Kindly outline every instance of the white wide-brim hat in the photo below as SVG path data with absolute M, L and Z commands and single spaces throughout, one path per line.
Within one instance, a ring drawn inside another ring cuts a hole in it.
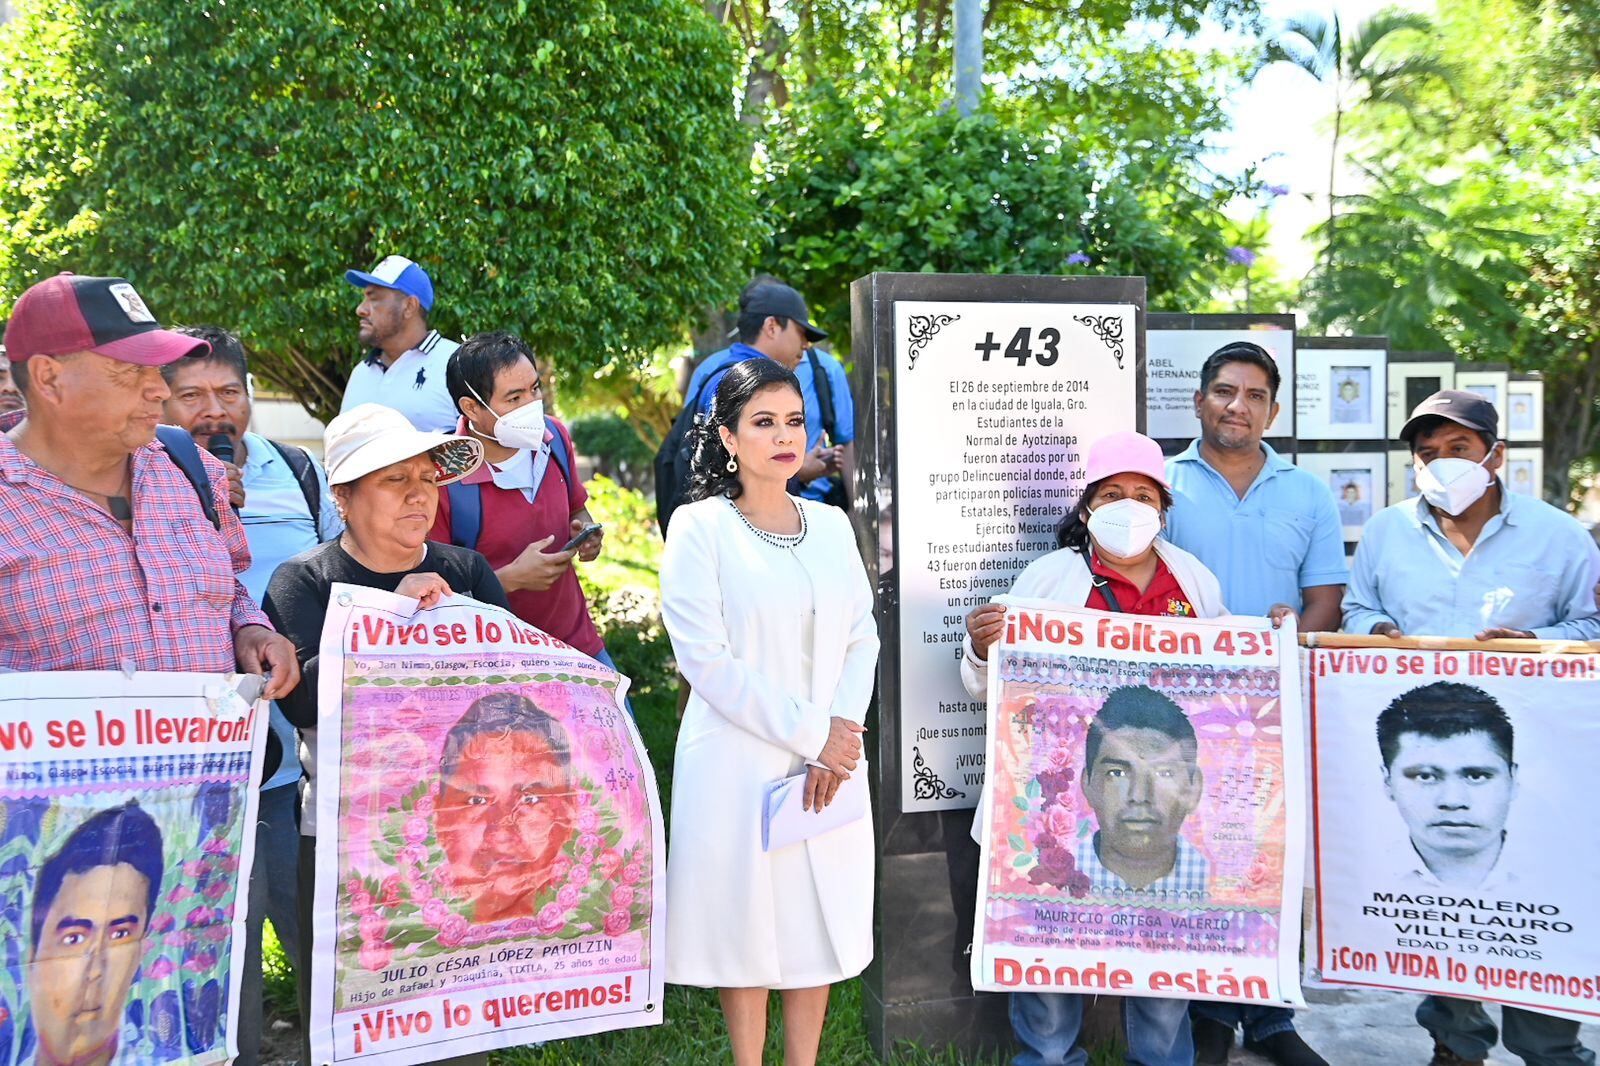
M 467 436 L 417 430 L 398 410 L 369 402 L 343 412 L 329 423 L 325 431 L 325 466 L 330 486 L 351 483 L 368 474 L 422 454 L 430 454 L 438 475 L 437 485 L 444 486 L 464 478 L 484 462 L 481 442 Z

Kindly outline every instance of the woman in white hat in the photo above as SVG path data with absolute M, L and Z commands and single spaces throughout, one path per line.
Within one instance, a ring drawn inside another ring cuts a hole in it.
M 299 961 L 301 1017 L 308 1020 L 316 828 L 315 776 L 320 642 L 332 585 L 339 582 L 381 589 L 417 599 L 424 608 L 455 592 L 510 610 L 503 588 L 483 556 L 473 550 L 426 541 L 437 511 L 439 489 L 473 472 L 483 461 L 482 445 L 471 437 L 418 430 L 398 411 L 376 404 L 362 404 L 334 418 L 325 432 L 325 461 L 331 491 L 346 525 L 343 534 L 282 564 L 270 579 L 263 607 L 276 629 L 294 643 L 302 671 L 302 683 L 278 704 L 300 734 L 307 785 L 302 804 L 299 899 L 302 931 Z M 480 1054 L 459 1061 L 482 1061 Z
M 1218 580 L 1198 559 L 1160 536 L 1172 498 L 1160 447 L 1154 440 L 1133 431 L 1101 437 L 1087 451 L 1084 488 L 1074 510 L 1064 517 L 1057 531 L 1057 549 L 1034 561 L 1019 574 L 1004 600 L 1150 616 L 1215 617 L 1226 614 Z M 1014 1060 L 1017 1066 L 1045 1066 L 1084 1061 L 1081 1050 L 1073 1051 L 1083 1018 L 1084 997 L 1078 994 L 1018 992 L 1011 995 L 1010 1013 L 1014 1034 L 1025 1050 Z M 1127 1061 L 1142 1066 L 1191 1066 L 1195 1056 L 1186 1000 L 1130 998 L 1125 1001 L 1124 1020 L 1129 1047 Z M 964 684 L 974 700 L 987 701 L 989 650 L 1002 634 L 1006 605 L 1000 601 L 974 608 L 965 619 L 968 631 L 961 668 Z M 1118 885 L 1123 890 L 1160 891 L 1181 872 L 1176 867 L 1167 878 L 1149 885 Z M 981 802 L 972 833 L 977 838 L 987 820 Z M 1275 623 L 1292 610 L 1280 604 L 1271 611 Z

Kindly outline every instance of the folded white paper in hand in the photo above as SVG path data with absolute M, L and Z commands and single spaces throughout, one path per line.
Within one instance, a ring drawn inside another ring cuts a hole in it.
M 801 842 L 853 823 L 866 816 L 868 809 L 867 763 L 860 759 L 849 778 L 841 782 L 832 802 L 820 811 L 802 809 L 805 793 L 806 771 L 767 785 L 763 821 L 763 850 L 769 852 Z

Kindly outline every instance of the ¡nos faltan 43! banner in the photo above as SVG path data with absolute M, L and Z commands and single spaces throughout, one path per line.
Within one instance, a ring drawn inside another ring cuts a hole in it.
M 1314 778 L 1315 936 L 1307 957 L 1307 982 L 1330 986 L 1374 987 L 1486 1000 L 1589 1021 L 1600 1016 L 1600 825 L 1592 815 L 1595 767 L 1600 755 L 1600 655 L 1492 651 L 1459 646 L 1461 650 L 1312 648 L 1305 653 Z
M 416 601 L 377 590 L 336 584 L 321 641 L 317 778 L 318 827 L 311 1021 L 315 1062 L 404 1064 L 661 1022 L 664 975 L 664 836 L 654 776 L 633 721 L 622 709 L 627 679 L 503 610 L 457 596 L 420 611 Z
M 261 679 L 178 673 L 57 672 L 0 674 L 0 1031 L 0 1062 L 223 1063 L 236 1055 L 236 1011 L 245 950 L 244 919 L 255 836 L 257 793 L 267 732 L 266 704 L 252 704 L 239 689 L 259 689 Z
M 1255 618 L 1202 620 L 1012 607 L 1000 641 L 990 652 L 987 774 L 973 977 L 974 988 L 997 991 L 1081 992 L 1258 1003 L 1302 1003 L 1298 981 L 1305 814 L 1302 725 L 1294 628 Z

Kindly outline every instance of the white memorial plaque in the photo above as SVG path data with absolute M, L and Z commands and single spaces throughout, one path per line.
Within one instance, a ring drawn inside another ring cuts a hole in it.
M 1319 453 L 1299 452 L 1296 464 L 1327 483 L 1335 498 L 1343 529 L 1343 538 L 1348 543 L 1358 542 L 1365 524 L 1389 503 L 1390 470 L 1386 452 L 1336 453 Z
M 1507 426 L 1507 439 L 1513 442 L 1542 442 L 1544 435 L 1544 382 L 1539 380 L 1513 380 L 1508 383 L 1508 401 L 1505 419 Z
M 1385 438 L 1387 412 L 1387 351 L 1381 348 L 1335 348 L 1309 347 L 1302 344 L 1296 351 L 1296 379 L 1297 437 L 1304 441 L 1379 441 Z
M 1272 439 L 1295 436 L 1294 380 L 1295 376 L 1295 332 L 1284 329 L 1150 329 L 1146 333 L 1147 357 L 1146 384 L 1147 434 L 1157 439 L 1189 439 L 1200 435 L 1200 425 L 1194 409 L 1194 394 L 1199 390 L 1202 367 L 1209 355 L 1232 342 L 1251 342 L 1264 348 L 1277 363 L 1282 381 L 1277 398 L 1281 406 L 1278 416 L 1268 427 L 1265 436 Z
M 1498 437 L 1505 439 L 1508 432 L 1508 408 L 1507 404 L 1509 381 L 1509 374 L 1503 370 L 1479 370 L 1461 369 L 1457 371 L 1455 388 L 1480 395 L 1494 405 L 1499 415 Z
M 1101 435 L 1137 428 L 1137 307 L 1132 304 L 1068 304 L 899 301 L 894 306 L 896 439 L 898 468 L 895 569 L 899 576 L 902 808 L 908 812 L 975 807 L 983 778 L 985 706 L 967 695 L 958 674 L 967 611 L 1005 592 L 1027 563 L 1055 548 L 1055 526 L 1075 503 L 1082 485 L 1083 450 Z
M 1389 502 L 1396 503 L 1417 496 L 1416 481 L 1416 473 L 1412 456 L 1408 448 L 1390 448 L 1388 455 L 1388 474 Z
M 1542 498 L 1542 482 L 1544 470 L 1543 448 L 1538 446 L 1518 447 L 1514 446 L 1507 449 L 1507 457 L 1501 475 L 1509 491 L 1537 498 Z

